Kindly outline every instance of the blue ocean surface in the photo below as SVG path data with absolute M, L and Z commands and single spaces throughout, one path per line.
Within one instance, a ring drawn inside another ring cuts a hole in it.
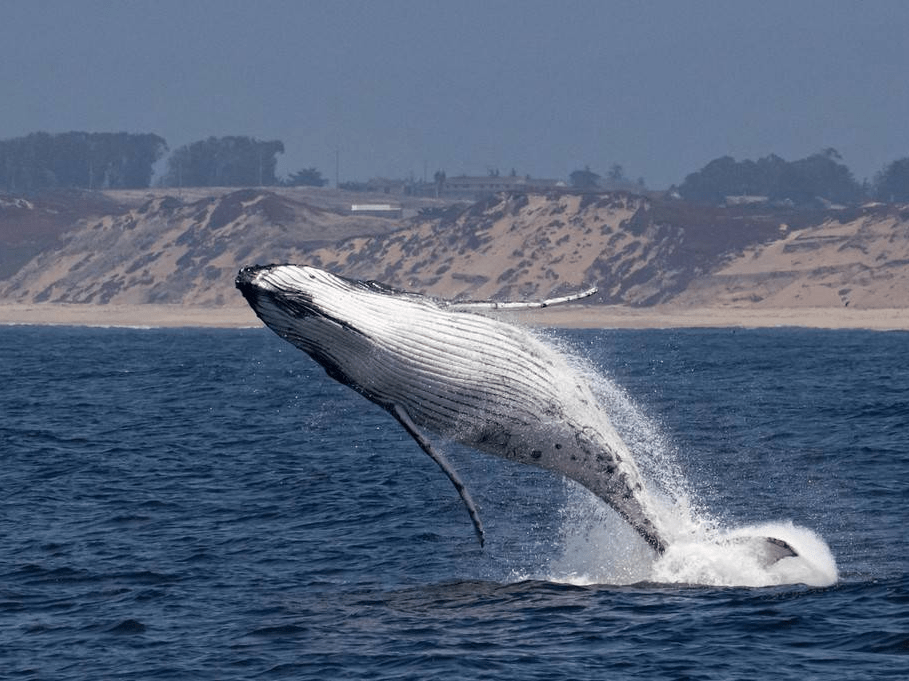
M 552 331 L 551 340 L 588 361 L 592 380 L 646 474 L 690 504 L 695 516 L 721 530 L 755 526 L 789 535 L 804 551 L 807 566 L 751 575 L 710 551 L 691 551 L 660 562 L 620 519 L 585 491 L 555 475 L 440 443 L 472 492 L 486 526 L 487 544 L 481 549 L 453 485 L 387 413 L 327 377 L 308 357 L 266 330 L 109 329 L 0 326 L 0 677 L 48 679 L 830 679 L 909 678 L 909 334 L 903 332 L 747 330 Z

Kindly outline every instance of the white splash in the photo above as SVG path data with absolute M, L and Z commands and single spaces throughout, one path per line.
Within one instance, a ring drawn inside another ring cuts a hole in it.
M 677 583 L 722 586 L 738 586 L 759 587 L 790 584 L 805 584 L 811 586 L 829 586 L 839 579 L 836 564 L 827 544 L 811 530 L 786 522 L 764 524 L 735 528 L 721 534 L 713 542 L 678 542 L 670 545 L 665 554 L 653 564 L 650 580 L 661 583 Z M 784 558 L 769 566 L 764 566 L 749 544 L 729 541 L 737 537 L 774 537 L 785 541 L 798 553 L 796 557 Z
M 574 483 L 566 482 L 568 499 L 562 510 L 562 529 L 561 552 L 543 568 L 548 581 L 578 585 L 605 584 L 618 585 L 644 582 L 731 587 L 760 587 L 791 584 L 826 586 L 836 583 L 838 575 L 835 559 L 823 539 L 811 530 L 784 521 L 731 528 L 717 528 L 707 519 L 698 531 L 675 537 L 662 557 L 655 557 L 654 552 L 630 527 L 593 495 Z M 764 565 L 751 544 L 734 540 L 748 537 L 774 537 L 787 542 L 799 556 L 784 558 L 769 566 Z M 696 515 L 688 515 L 686 519 L 693 524 L 699 522 Z
M 596 497 L 578 485 L 567 481 L 567 500 L 562 509 L 562 552 L 545 567 L 547 580 L 578 585 L 603 584 L 630 584 L 643 582 L 731 587 L 759 587 L 790 584 L 826 586 L 836 583 L 838 576 L 836 562 L 827 544 L 815 532 L 786 521 L 739 527 L 724 527 L 698 502 L 678 464 L 678 456 L 661 429 L 651 422 L 620 387 L 564 347 L 563 343 L 551 339 L 562 352 L 574 358 L 575 367 L 584 373 L 647 480 L 649 492 L 659 513 L 659 520 L 669 540 L 669 549 L 658 558 L 642 538 Z M 773 537 L 787 542 L 799 555 L 782 559 L 769 566 L 763 564 L 752 543 L 735 540 L 748 537 Z

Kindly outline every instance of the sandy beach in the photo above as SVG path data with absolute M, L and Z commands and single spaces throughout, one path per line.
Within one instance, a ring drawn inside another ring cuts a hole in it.
M 909 330 L 909 310 L 901 308 L 874 309 L 822 308 L 759 308 L 755 307 L 675 308 L 667 306 L 636 308 L 621 306 L 567 306 L 508 313 L 501 317 L 530 325 L 569 328 L 768 328 L 785 326 L 836 329 Z M 231 328 L 257 327 L 262 324 L 246 306 L 226 307 L 198 307 L 175 305 L 87 305 L 46 303 L 42 304 L 0 304 L 0 325 L 64 325 L 108 327 L 186 327 Z
M 909 330 L 909 310 L 901 308 L 873 309 L 856 309 L 821 307 L 788 308 L 730 307 L 711 307 L 683 308 L 667 306 L 636 308 L 621 306 L 568 306 L 564 307 L 525 312 L 515 318 L 538 325 L 568 328 L 721 328 L 727 327 L 750 328 L 795 327 L 833 329 Z
M 49 303 L 33 304 L 0 304 L 0 325 L 46 325 L 112 327 L 185 327 L 240 328 L 261 326 L 261 323 L 249 307 L 197 307 L 178 305 L 90 305 Z

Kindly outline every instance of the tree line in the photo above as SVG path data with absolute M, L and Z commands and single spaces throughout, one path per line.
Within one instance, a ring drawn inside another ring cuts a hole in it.
M 685 200 L 717 204 L 726 202 L 729 197 L 759 197 L 800 206 L 820 201 L 837 204 L 852 204 L 868 199 L 890 202 L 909 202 L 909 157 L 895 160 L 876 174 L 872 183 L 858 183 L 835 149 L 830 148 L 791 163 L 773 154 L 756 160 L 737 161 L 728 155 L 712 160 L 701 169 L 688 175 L 675 190 Z M 165 139 L 155 134 L 69 132 L 56 134 L 37 132 L 22 137 L 0 140 L 0 188 L 9 193 L 25 193 L 54 188 L 117 189 L 148 188 L 152 180 L 155 165 L 169 149 Z M 235 186 L 324 186 L 328 182 L 315 167 L 303 168 L 282 179 L 276 176 L 277 155 L 285 152 L 281 140 L 261 140 L 246 136 L 209 137 L 180 147 L 171 153 L 158 183 L 170 187 Z M 624 188 L 643 189 L 643 178 L 633 182 L 626 178 L 621 165 L 614 165 L 604 179 L 588 167 L 570 173 L 570 184 L 579 189 Z
M 177 148 L 169 158 L 166 171 L 162 178 L 162 184 L 173 187 L 220 186 L 270 186 L 278 183 L 275 173 L 277 161 L 276 155 L 285 151 L 281 141 L 261 141 L 248 137 L 232 136 L 219 138 L 211 137 Z
M 71 132 L 55 134 L 36 132 L 23 137 L 0 140 L 0 188 L 9 193 L 28 193 L 53 188 L 122 189 L 148 188 L 151 184 L 155 165 L 168 152 L 168 145 L 162 137 L 152 134 Z M 302 169 L 283 179 L 276 177 L 277 154 L 285 152 L 283 142 L 276 140 L 264 141 L 246 136 L 211 137 L 179 147 L 168 157 L 165 171 L 159 180 L 160 185 L 172 187 L 308 185 L 323 186 L 327 182 L 315 168 Z
M 677 189 L 680 196 L 689 201 L 718 204 L 726 202 L 730 197 L 760 197 L 772 202 L 800 206 L 818 203 L 850 205 L 869 199 L 887 202 L 909 202 L 909 158 L 900 159 L 891 163 L 875 175 L 872 183 L 858 183 L 835 149 L 829 148 L 805 158 L 789 162 L 773 154 L 754 161 L 750 160 L 736 161 L 731 157 L 724 156 L 711 161 L 699 171 L 689 174 Z
M 875 175 L 873 182 L 858 183 L 835 149 L 829 148 L 810 156 L 790 162 L 772 154 L 754 161 L 749 159 L 738 161 L 728 155 L 712 160 L 701 169 L 686 176 L 681 185 L 672 188 L 680 197 L 692 202 L 720 205 L 736 199 L 764 200 L 778 204 L 800 206 L 815 204 L 837 204 L 850 205 L 869 199 L 887 202 L 909 202 L 909 158 L 897 159 Z M 586 167 L 569 174 L 572 187 L 584 189 L 614 188 L 627 181 L 620 166 L 613 166 L 606 179 Z M 643 179 L 637 183 L 643 187 Z
M 59 134 L 36 132 L 23 137 L 0 141 L 0 185 L 9 193 L 21 193 L 59 187 L 79 187 L 91 189 L 114 188 L 137 188 L 148 187 L 153 173 L 153 166 L 163 155 L 167 148 L 165 139 L 153 134 L 102 133 L 71 132 Z
M 790 163 L 775 155 L 770 155 L 756 161 L 746 160 L 738 162 L 727 155 L 712 161 L 699 171 L 688 175 L 678 189 L 680 195 L 687 200 L 721 204 L 727 197 L 742 196 L 759 196 L 775 202 L 787 201 L 797 205 L 803 205 L 819 198 L 833 203 L 852 204 L 861 200 L 866 192 L 853 176 L 834 149 L 827 150 Z

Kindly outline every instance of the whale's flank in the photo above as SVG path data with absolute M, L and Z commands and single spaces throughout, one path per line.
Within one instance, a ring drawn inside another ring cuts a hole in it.
M 429 435 L 440 435 L 492 455 L 555 471 L 583 485 L 609 505 L 660 554 L 668 544 L 637 465 L 587 385 L 565 357 L 526 330 L 477 313 L 496 305 L 481 302 L 453 303 L 393 289 L 377 282 L 352 280 L 310 267 L 291 265 L 269 265 L 242 269 L 235 283 L 259 317 L 269 328 L 307 353 L 333 377 L 389 411 L 447 475 L 465 503 L 481 544 L 484 536 L 476 506 L 453 468 L 431 443 Z M 786 551 L 767 542 L 771 563 Z M 542 306 L 578 298 L 568 296 L 527 306 Z

